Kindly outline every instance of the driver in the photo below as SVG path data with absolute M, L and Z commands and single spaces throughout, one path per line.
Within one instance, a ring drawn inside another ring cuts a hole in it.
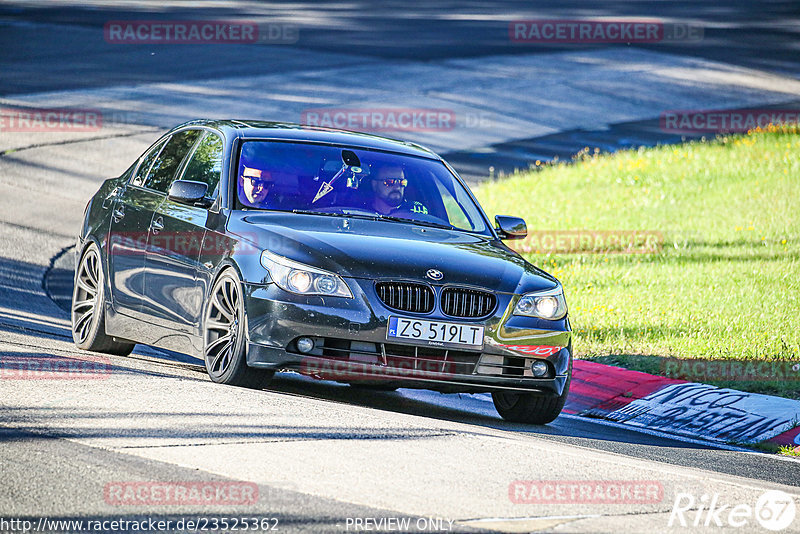
M 369 205 L 370 208 L 383 215 L 389 215 L 399 211 L 428 214 L 428 210 L 423 204 L 417 201 L 409 201 L 405 196 L 405 189 L 408 183 L 402 167 L 397 165 L 388 165 L 382 167 L 372 176 L 371 185 L 373 197 Z
M 270 172 L 248 167 L 244 167 L 242 175 L 242 189 L 248 202 L 254 206 L 258 206 L 264 203 L 274 187 L 275 183 L 271 176 Z

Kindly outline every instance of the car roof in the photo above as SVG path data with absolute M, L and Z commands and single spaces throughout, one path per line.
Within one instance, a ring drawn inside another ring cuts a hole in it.
M 393 139 L 371 134 L 322 127 L 303 125 L 285 122 L 274 122 L 255 120 L 212 120 L 202 119 L 190 121 L 179 126 L 174 129 L 190 126 L 203 126 L 216 129 L 228 135 L 248 139 L 274 139 L 304 141 L 348 146 L 349 147 L 381 150 L 438 160 L 442 159 L 436 153 L 422 146 L 409 142 Z

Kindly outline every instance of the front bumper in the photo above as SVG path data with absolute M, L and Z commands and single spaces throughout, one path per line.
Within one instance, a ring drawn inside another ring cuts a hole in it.
M 346 279 L 355 296 L 351 299 L 296 295 L 283 291 L 274 284 L 262 285 L 245 284 L 245 303 L 247 311 L 249 348 L 246 362 L 252 367 L 297 371 L 317 378 L 368 384 L 376 383 L 449 392 L 526 391 L 549 395 L 560 395 L 565 387 L 572 357 L 571 334 L 568 319 L 550 321 L 510 315 L 519 296 L 498 294 L 498 307 L 492 316 L 478 320 L 447 317 L 436 310 L 430 314 L 420 315 L 390 310 L 376 297 L 372 281 Z M 458 347 L 430 347 L 420 343 L 387 340 L 387 325 L 390 316 L 412 317 L 485 326 L 483 349 L 471 350 Z M 303 355 L 297 348 L 296 341 L 301 335 L 315 340 L 315 350 Z M 537 360 L 548 362 L 549 373 L 545 378 L 535 378 L 530 365 Z

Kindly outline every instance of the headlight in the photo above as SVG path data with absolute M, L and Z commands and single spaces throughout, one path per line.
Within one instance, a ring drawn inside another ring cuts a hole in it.
M 557 320 L 563 318 L 567 312 L 567 307 L 562 288 L 563 287 L 559 286 L 551 290 L 524 294 L 517 303 L 514 310 L 514 315 L 528 316 L 551 320 Z
M 338 275 L 300 263 L 293 261 L 268 251 L 263 251 L 261 257 L 261 264 L 268 270 L 273 281 L 283 290 L 302 295 L 319 295 L 352 298 L 352 292 L 343 279 Z

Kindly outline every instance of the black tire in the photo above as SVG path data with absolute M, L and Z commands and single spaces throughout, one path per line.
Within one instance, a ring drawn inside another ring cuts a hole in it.
M 246 360 L 247 346 L 245 332 L 246 317 L 240 279 L 234 269 L 226 269 L 214 282 L 206 304 L 203 320 L 203 356 L 207 372 L 213 382 L 255 389 L 261 389 L 267 386 L 275 371 L 248 367 Z
M 71 308 L 71 328 L 74 343 L 79 349 L 117 355 L 129 355 L 136 344 L 128 342 L 119 341 L 106 334 L 105 327 L 105 287 L 102 263 L 98 247 L 93 242 L 84 252 L 76 268 Z
M 531 393 L 499 392 L 492 393 L 493 402 L 496 409 L 503 419 L 512 422 L 541 425 L 547 424 L 555 420 L 560 414 L 567 399 L 572 373 L 572 362 L 570 361 L 568 377 L 562 394 L 558 396 L 544 396 Z

